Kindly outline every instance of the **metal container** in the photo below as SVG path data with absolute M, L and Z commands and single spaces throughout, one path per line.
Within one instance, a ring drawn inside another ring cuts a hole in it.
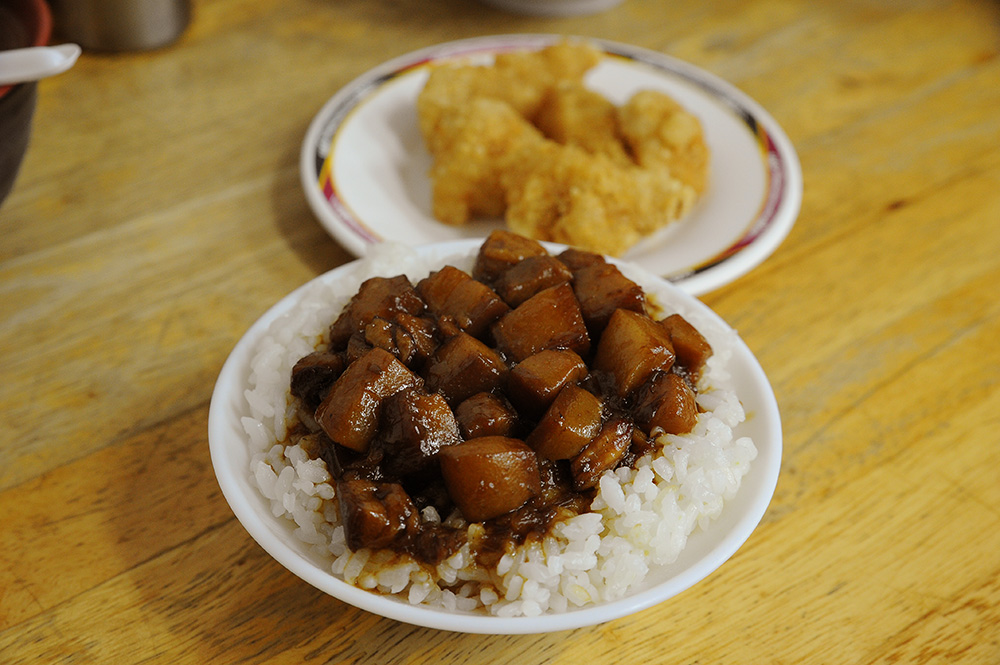
M 85 49 L 104 51 L 141 51 L 154 49 L 168 45 L 180 37 L 189 23 L 191 12 L 190 0 L 50 0 L 56 32 L 66 40 L 78 43 Z

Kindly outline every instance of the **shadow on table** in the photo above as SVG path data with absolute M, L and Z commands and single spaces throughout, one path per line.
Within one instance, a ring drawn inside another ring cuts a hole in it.
M 522 636 L 484 636 L 445 632 L 406 625 L 359 610 L 321 592 L 286 570 L 255 543 L 231 513 L 213 475 L 207 439 L 207 409 L 199 407 L 166 424 L 137 434 L 123 443 L 117 452 L 118 462 L 108 473 L 108 499 L 121 509 L 110 519 L 124 571 L 109 582 L 117 600 L 99 611 L 113 616 L 94 619 L 109 634 L 94 637 L 101 649 L 134 641 L 139 634 L 151 643 L 144 651 L 154 650 L 176 662 L 260 662 L 284 655 L 297 662 L 347 663 L 473 662 L 496 649 L 524 656 L 525 662 L 540 663 L 555 660 L 565 644 L 566 633 Z M 608 648 L 612 641 L 606 626 L 574 632 L 577 640 L 601 642 L 596 648 Z
M 275 225 L 290 247 L 311 272 L 317 276 L 355 258 L 328 234 L 310 208 L 300 183 L 298 164 L 300 145 L 290 145 L 282 161 L 282 166 L 275 179 L 271 194 Z M 305 136 L 305 126 L 300 135 Z

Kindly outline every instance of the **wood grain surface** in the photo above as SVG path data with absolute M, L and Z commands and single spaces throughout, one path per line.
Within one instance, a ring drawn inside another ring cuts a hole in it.
M 32 143 L 18 181 L 0 213 L 0 661 L 4 663 L 861 663 L 1000 663 L 1000 27 L 1000 4 L 990 0 L 885 2 L 630 0 L 602 14 L 570 18 L 517 17 L 464 0 L 195 0 L 192 24 L 177 44 L 148 53 L 86 53 L 69 73 L 41 82 Z M 370 615 L 324 595 L 282 568 L 257 546 L 233 517 L 215 481 L 208 453 L 207 414 L 213 382 L 233 345 L 260 314 L 294 287 L 352 258 L 316 223 L 299 185 L 298 154 L 309 121 L 335 91 L 372 66 L 420 47 L 463 37 L 511 32 L 546 32 L 601 37 L 654 49 L 691 62 L 735 84 L 771 111 L 798 149 L 805 180 L 802 213 L 788 238 L 760 268 L 701 298 L 740 331 L 770 377 L 782 412 L 785 452 L 775 498 L 761 525 L 731 560 L 697 586 L 649 610 L 596 627 L 548 635 L 478 636 L 421 629 Z

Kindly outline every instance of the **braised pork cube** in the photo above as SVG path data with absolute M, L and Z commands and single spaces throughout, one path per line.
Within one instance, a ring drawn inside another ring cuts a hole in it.
M 579 302 L 582 314 L 592 338 L 597 339 L 602 333 L 614 311 L 618 309 L 623 309 L 640 313 L 644 312 L 645 298 L 642 288 L 623 274 L 617 267 L 609 263 L 602 262 L 590 264 L 574 272 L 574 291 Z
M 455 414 L 461 433 L 466 440 L 486 436 L 511 436 L 515 431 L 517 424 L 517 415 L 513 408 L 500 396 L 484 392 L 480 392 L 462 401 L 455 410 Z
M 399 545 L 410 535 L 419 529 L 419 513 L 411 500 L 400 484 L 357 479 L 337 482 L 336 493 L 347 544 L 351 550 L 378 549 Z
M 466 399 L 479 392 L 493 392 L 505 384 L 508 369 L 503 359 L 496 351 L 470 335 L 463 333 L 458 333 L 443 343 L 437 350 L 426 366 L 424 373 L 428 391 L 442 393 L 450 405 L 456 406 Z
M 511 307 L 516 307 L 535 294 L 547 288 L 566 282 L 571 282 L 573 278 L 572 272 L 558 259 L 549 255 L 539 255 L 525 258 L 502 274 L 495 283 L 495 289 L 498 295 Z
M 571 462 L 570 466 L 575 490 L 582 491 L 596 486 L 601 476 L 605 471 L 615 468 L 631 446 L 634 426 L 630 420 L 623 418 L 607 421 L 596 437 Z
M 438 453 L 443 447 L 458 444 L 462 439 L 456 418 L 441 394 L 428 393 L 421 389 L 406 389 L 387 398 L 383 406 L 381 418 L 381 433 L 384 450 L 382 466 L 387 475 L 399 478 L 425 472 L 434 465 Z
M 427 318 L 414 316 L 404 312 L 395 314 L 395 321 L 388 321 L 380 317 L 375 317 L 367 324 L 362 332 L 353 334 L 347 344 L 346 354 L 348 361 L 352 362 L 374 348 L 381 348 L 393 354 L 405 365 L 411 368 L 420 368 L 436 347 L 435 328 L 434 322 Z
M 569 385 L 562 389 L 539 423 L 527 438 L 526 443 L 541 457 L 552 460 L 569 459 L 579 454 L 601 430 L 603 408 L 601 399 L 581 387 L 574 385 Z
M 659 322 L 668 331 L 676 356 L 676 363 L 685 370 L 695 384 L 700 376 L 705 364 L 713 353 L 712 347 L 700 332 L 684 318 L 679 314 L 672 314 Z
M 363 331 L 353 333 L 348 340 L 344 353 L 348 363 L 352 363 L 375 347 L 381 348 L 397 356 L 392 339 L 392 324 L 381 317 L 376 317 L 364 327 Z M 401 359 L 404 365 L 406 360 Z
M 508 269 L 529 256 L 540 256 L 549 253 L 538 241 L 501 229 L 492 232 L 486 239 L 481 246 L 474 264 L 472 276 L 476 279 L 491 285 Z
M 487 285 L 474 279 L 463 271 L 452 266 L 447 266 L 432 273 L 417 284 L 417 291 L 425 301 L 429 310 L 442 319 L 449 319 L 455 322 L 460 329 L 475 337 L 480 338 L 489 330 L 489 326 L 510 309 L 497 293 Z
M 590 351 L 590 339 L 576 298 L 570 285 L 565 283 L 544 290 L 533 296 L 501 318 L 493 327 L 493 335 L 499 349 L 516 363 L 543 350 L 565 348 L 584 356 Z
M 426 362 L 436 349 L 438 344 L 437 335 L 437 328 L 432 318 L 425 316 L 417 316 L 401 312 L 395 315 L 394 325 L 398 327 L 399 331 L 394 339 L 401 356 L 406 355 L 411 359 L 406 364 L 412 368 L 418 368 Z
M 363 332 L 368 323 L 376 317 L 392 322 L 396 313 L 403 312 L 413 315 L 419 315 L 425 310 L 425 304 L 405 274 L 394 277 L 374 277 L 364 281 L 355 295 L 341 313 L 330 329 L 330 344 L 335 349 L 343 348 L 353 334 Z
M 396 348 L 396 343 L 393 323 L 381 317 L 374 317 L 364 328 L 362 332 L 352 335 L 351 340 L 360 338 L 368 349 L 376 347 L 381 348 L 392 353 L 406 365 L 406 359 L 400 358 Z M 352 342 L 348 342 L 349 348 Z
M 490 436 L 470 440 L 458 445 L 444 448 L 439 452 L 439 461 L 444 482 L 452 499 L 468 522 L 480 522 L 505 514 L 520 507 L 540 491 L 540 479 L 537 460 L 534 452 L 521 440 L 506 437 Z
M 589 251 L 571 247 L 565 250 L 558 255 L 559 260 L 573 272 L 575 272 L 586 266 L 594 264 L 605 263 L 606 259 L 602 255 Z
M 348 366 L 334 384 L 316 411 L 315 417 L 322 429 L 334 442 L 356 451 L 363 452 L 367 450 L 377 430 L 382 404 L 387 397 L 401 390 L 419 385 L 422 380 L 390 353 L 382 349 L 375 348 Z
M 619 397 L 625 397 L 651 377 L 655 371 L 669 371 L 674 361 L 674 352 L 667 331 L 655 321 L 644 315 L 628 310 L 618 309 L 611 317 L 598 345 L 592 366 L 594 371 L 607 373 L 611 378 Z
M 346 365 L 346 361 L 342 355 L 323 351 L 316 351 L 305 356 L 297 361 L 292 368 L 290 386 L 291 394 L 301 400 L 311 412 L 315 411 L 331 386 L 343 371 Z
M 636 402 L 633 411 L 635 422 L 649 434 L 657 427 L 667 434 L 683 434 L 691 431 L 697 421 L 697 409 L 694 392 L 687 381 L 681 376 L 673 372 L 656 374 L 642 387 L 637 392 Z
M 564 387 L 581 381 L 588 374 L 588 368 L 578 354 L 567 349 L 548 349 L 528 357 L 512 368 L 508 377 L 507 394 L 512 403 L 521 411 L 527 415 L 536 418 L 543 414 Z

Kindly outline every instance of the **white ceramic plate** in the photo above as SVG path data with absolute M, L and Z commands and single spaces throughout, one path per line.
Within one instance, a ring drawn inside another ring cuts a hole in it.
M 272 322 L 294 311 L 306 293 L 316 286 L 349 282 L 359 264 L 355 262 L 328 272 L 290 294 L 265 313 L 237 344 L 222 369 L 212 396 L 209 418 L 209 438 L 212 461 L 220 487 L 236 516 L 252 537 L 283 566 L 313 586 L 345 602 L 381 616 L 421 626 L 472 633 L 505 634 L 550 632 L 597 624 L 634 613 L 671 598 L 716 570 L 746 541 L 763 516 L 774 491 L 780 467 L 782 440 L 780 418 L 772 388 L 752 352 L 738 339 L 730 364 L 734 385 L 748 416 L 734 431 L 735 436 L 751 436 L 759 451 L 736 496 L 725 504 L 721 516 L 705 530 L 692 533 L 677 562 L 667 566 L 654 566 L 644 582 L 622 599 L 540 617 L 505 618 L 419 606 L 352 586 L 330 572 L 330 562 L 318 557 L 293 535 L 294 523 L 283 517 L 275 517 L 251 478 L 249 445 L 240 420 L 250 411 L 243 395 L 248 386 L 251 359 Z M 650 275 L 645 290 L 659 302 L 686 312 L 695 312 L 724 327 L 729 327 L 703 303 L 664 280 Z M 439 265 L 475 254 L 480 240 L 463 240 L 419 248 L 421 255 Z
M 688 217 L 643 240 L 623 257 L 697 295 L 717 288 L 752 270 L 775 250 L 793 226 L 801 205 L 802 177 L 797 155 L 782 129 L 757 103 L 727 83 L 698 68 L 656 52 L 611 42 L 590 40 L 610 56 L 587 74 L 586 84 L 620 105 L 639 89 L 657 89 L 671 95 L 702 120 L 711 154 L 710 186 L 700 202 Z M 432 65 L 457 60 L 488 63 L 498 51 L 539 48 L 561 38 L 553 35 L 506 35 L 471 39 L 435 46 L 394 59 L 357 78 L 331 98 L 312 122 L 302 146 L 300 169 L 303 187 L 312 210 L 329 233 L 354 255 L 362 256 L 373 243 L 390 240 L 413 245 L 484 236 L 503 221 L 481 220 L 459 228 L 435 221 L 431 213 L 430 158 L 418 128 L 415 105 Z

